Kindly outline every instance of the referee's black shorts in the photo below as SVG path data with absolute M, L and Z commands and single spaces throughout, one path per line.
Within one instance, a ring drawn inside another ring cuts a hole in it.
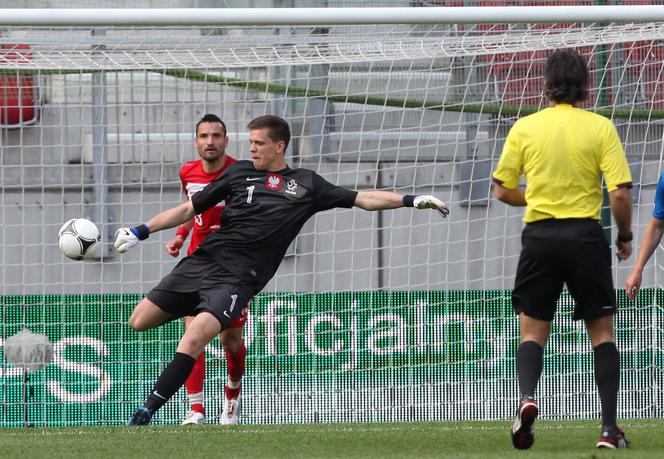
M 549 219 L 526 224 L 522 234 L 522 247 L 512 294 L 512 300 L 515 311 L 537 319 L 549 321 L 553 319 L 558 301 L 565 283 L 575 302 L 574 320 L 584 319 L 591 320 L 616 313 L 616 301 L 611 271 L 611 261 L 610 248 L 603 234 L 602 228 L 597 220 L 589 219 Z
M 160 281 L 160 283 L 147 294 L 147 298 L 163 310 L 177 317 L 194 316 L 203 311 L 211 313 L 220 322 L 222 329 L 231 328 L 231 322 L 239 316 L 259 289 L 257 286 L 244 282 L 231 272 L 220 265 L 202 250 L 196 250 L 193 254 L 182 259 L 170 273 Z

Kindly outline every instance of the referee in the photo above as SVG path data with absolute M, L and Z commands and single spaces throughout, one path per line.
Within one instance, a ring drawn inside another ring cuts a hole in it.
M 115 248 L 122 254 L 154 232 L 174 227 L 187 221 L 224 200 L 226 205 L 221 217 L 221 229 L 208 235 L 195 252 L 185 258 L 135 307 L 129 320 L 130 326 L 138 331 L 145 331 L 182 316 L 195 316 L 179 343 L 174 358 L 161 374 L 146 402 L 136 410 L 129 425 L 148 425 L 155 412 L 173 396 L 189 376 L 198 355 L 213 338 L 231 325 L 254 295 L 263 289 L 276 272 L 288 247 L 308 219 L 318 212 L 338 207 L 345 208 L 356 206 L 365 210 L 375 210 L 414 207 L 421 209 L 435 209 L 446 217 L 448 210 L 442 202 L 433 196 L 406 196 L 384 191 L 354 191 L 333 185 L 309 169 L 290 169 L 285 162 L 284 154 L 290 140 L 289 124 L 280 117 L 265 115 L 252 120 L 248 126 L 252 161 L 238 161 L 228 167 L 225 173 L 182 204 L 161 213 L 141 226 L 119 229 L 116 234 Z
M 526 207 L 521 251 L 512 294 L 512 302 L 520 322 L 520 343 L 516 356 L 521 401 L 511 431 L 513 446 L 519 449 L 528 449 L 534 442 L 532 427 L 538 413 L 535 390 L 543 368 L 543 349 L 547 342 L 559 297 L 565 283 L 575 301 L 574 320 L 583 319 L 594 351 L 594 371 L 602 407 L 602 433 L 596 444 L 597 448 L 627 448 L 627 442 L 616 421 L 619 374 L 619 355 L 614 340 L 613 318 L 617 309 L 612 277 L 610 249 L 599 223 L 602 200 L 602 173 L 609 192 L 610 206 L 618 228 L 616 247 L 618 260 L 626 260 L 632 252 L 631 211 L 631 176 L 618 134 L 610 120 L 577 107 L 588 97 L 589 72 L 584 58 L 573 49 L 554 51 L 547 61 L 545 72 L 545 94 L 551 103 L 549 107 L 517 121 L 509 132 L 497 167 L 493 174 L 494 190 L 497 199 L 510 205 Z M 519 186 L 522 173 L 525 177 L 526 188 Z

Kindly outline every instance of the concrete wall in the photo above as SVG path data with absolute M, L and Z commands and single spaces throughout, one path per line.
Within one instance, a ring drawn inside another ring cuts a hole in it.
M 510 125 L 483 117 L 473 150 L 477 161 L 470 161 L 464 129 L 457 127 L 463 120 L 460 115 L 394 110 L 352 115 L 359 107 L 338 106 L 334 116 L 344 119 L 349 131 L 324 136 L 327 151 L 322 155 L 310 154 L 314 137 L 302 132 L 302 123 L 294 122 L 295 136 L 291 153 L 291 164 L 315 169 L 332 182 L 354 189 L 391 189 L 406 193 L 433 193 L 451 205 L 451 216 L 445 222 L 434 212 L 403 209 L 374 214 L 356 209 L 321 213 L 306 224 L 291 255 L 287 256 L 268 290 L 287 291 L 359 290 L 380 288 L 401 289 L 510 289 L 520 248 L 521 209 L 514 209 L 480 194 L 477 202 L 469 202 L 468 177 L 461 177 L 462 168 L 485 162 L 479 183 L 485 183 L 501 149 L 501 141 Z M 154 235 L 136 250 L 119 257 L 109 248 L 114 230 L 121 225 L 135 225 L 182 200 L 177 174 L 181 162 L 195 157 L 192 134 L 194 120 L 207 111 L 213 111 L 213 101 L 183 100 L 176 90 L 165 94 L 160 105 L 130 104 L 120 98 L 108 104 L 106 114 L 109 126 L 105 175 L 107 184 L 106 223 L 100 224 L 105 242 L 104 260 L 81 263 L 64 259 L 57 248 L 56 233 L 62 223 L 72 217 L 97 215 L 100 186 L 94 180 L 91 108 L 83 102 L 67 103 L 55 80 L 49 90 L 39 126 L 2 131 L 2 188 L 0 253 L 2 293 L 145 292 L 176 264 L 162 249 L 173 230 Z M 649 218 L 659 167 L 662 126 L 619 126 L 640 185 L 635 207 L 636 237 L 640 237 Z M 229 102 L 240 95 L 225 92 L 225 113 L 232 139 L 229 151 L 239 157 L 248 157 L 242 125 L 265 110 L 265 101 L 241 106 Z M 422 133 L 420 140 L 406 136 L 381 139 L 376 133 L 413 125 L 443 125 L 447 132 L 435 141 Z M 618 286 L 622 284 L 634 259 L 616 268 Z M 654 284 L 655 269 L 650 264 L 643 284 Z M 360 139 L 351 127 L 367 133 L 367 139 Z

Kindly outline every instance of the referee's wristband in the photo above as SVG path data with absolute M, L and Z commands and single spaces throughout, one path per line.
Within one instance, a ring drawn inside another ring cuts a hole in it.
M 633 239 L 633 234 L 631 231 L 624 235 L 618 233 L 617 240 L 622 243 L 624 243 L 631 242 Z
M 144 224 L 138 225 L 140 226 L 130 228 L 130 230 L 139 240 L 143 240 L 148 238 L 150 233 L 149 227 Z
M 416 196 L 412 195 L 404 195 L 402 199 L 403 205 L 406 207 L 414 207 L 414 200 Z

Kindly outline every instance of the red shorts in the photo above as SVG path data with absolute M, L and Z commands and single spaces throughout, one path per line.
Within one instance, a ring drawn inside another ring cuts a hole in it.
M 234 317 L 230 323 L 229 329 L 230 328 L 243 328 L 247 320 L 249 312 L 249 310 L 250 302 L 241 312 L 238 316 Z

